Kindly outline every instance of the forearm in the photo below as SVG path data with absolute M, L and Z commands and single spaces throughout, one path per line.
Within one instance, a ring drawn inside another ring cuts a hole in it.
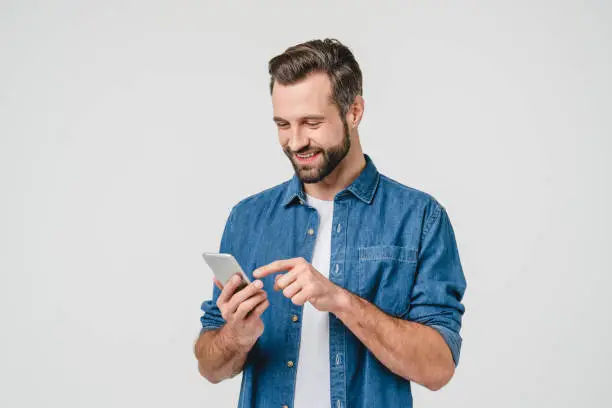
M 250 348 L 241 348 L 232 340 L 223 326 L 218 329 L 209 330 L 201 334 L 195 346 L 195 354 L 198 361 L 199 373 L 213 383 L 217 383 L 225 379 L 233 377 L 241 372 L 247 357 L 248 352 Z
M 347 291 L 343 290 L 342 302 L 335 314 L 375 356 L 378 360 L 390 370 L 408 380 L 416 382 L 432 390 L 436 390 L 447 384 L 454 372 L 454 364 L 450 350 L 441 335 L 434 329 L 427 326 L 393 317 L 388 315 L 369 302 Z

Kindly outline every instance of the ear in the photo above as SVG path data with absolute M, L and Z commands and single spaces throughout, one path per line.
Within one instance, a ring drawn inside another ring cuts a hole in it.
M 361 95 L 357 95 L 353 103 L 350 107 L 347 113 L 347 122 L 351 128 L 357 128 L 363 116 L 365 105 L 365 100 Z

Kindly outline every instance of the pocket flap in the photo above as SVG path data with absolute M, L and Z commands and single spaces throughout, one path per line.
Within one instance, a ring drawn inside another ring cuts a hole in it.
M 359 261 L 380 260 L 388 259 L 391 260 L 396 260 L 406 262 L 416 262 L 417 254 L 415 249 L 401 246 L 385 245 L 377 245 L 379 246 L 358 247 Z

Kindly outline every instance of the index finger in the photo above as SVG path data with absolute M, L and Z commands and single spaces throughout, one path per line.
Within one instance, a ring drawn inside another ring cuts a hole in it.
M 299 262 L 299 258 L 290 258 L 292 259 L 278 260 L 265 265 L 258 268 L 253 271 L 253 276 L 257 278 L 262 278 L 268 275 L 282 271 L 288 270 L 292 268 Z

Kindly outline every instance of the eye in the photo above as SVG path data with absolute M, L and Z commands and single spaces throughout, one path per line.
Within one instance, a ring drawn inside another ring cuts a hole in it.
M 285 129 L 289 127 L 289 124 L 285 122 L 276 122 L 277 127 L 280 129 Z
M 306 124 L 308 127 L 315 128 L 320 126 L 322 122 L 312 122 L 308 121 L 310 122 L 306 122 Z

